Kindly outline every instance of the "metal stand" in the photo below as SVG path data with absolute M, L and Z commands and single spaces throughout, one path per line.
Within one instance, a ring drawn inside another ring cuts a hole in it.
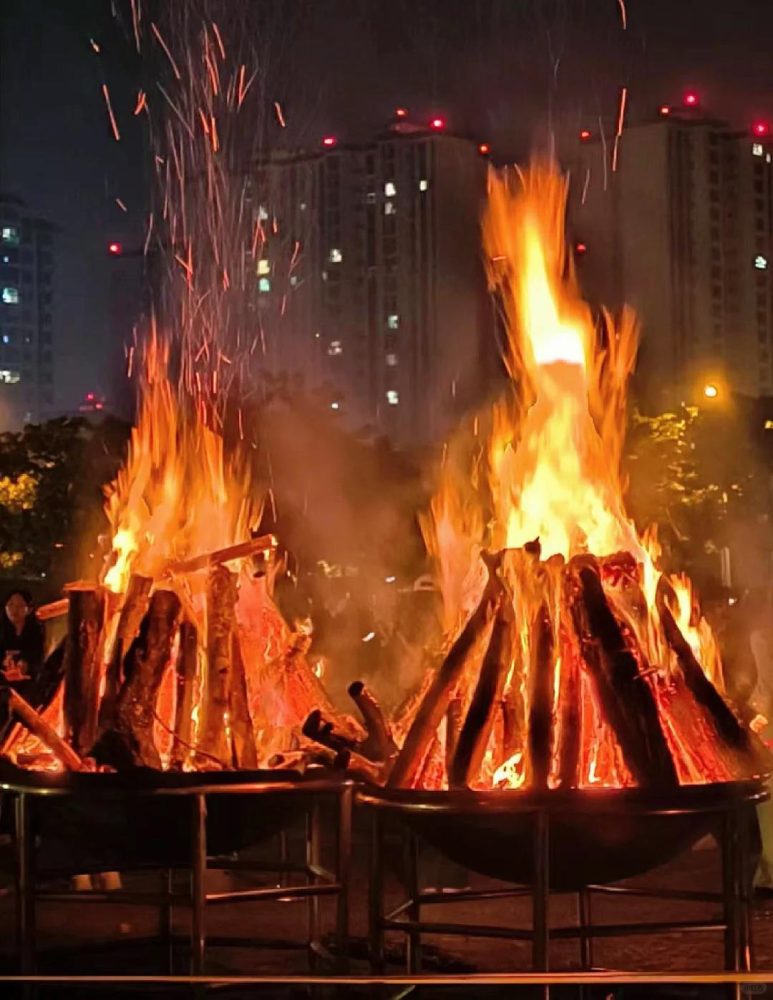
M 723 933 L 725 971 L 748 972 L 753 968 L 750 912 L 752 895 L 748 835 L 750 806 L 744 803 L 722 811 L 718 833 L 722 858 L 722 891 L 716 892 L 646 889 L 617 885 L 587 885 L 578 892 L 578 921 L 575 926 L 549 927 L 550 877 L 549 873 L 550 809 L 541 809 L 518 814 L 532 824 L 532 880 L 530 886 L 483 890 L 440 888 L 421 890 L 416 865 L 416 834 L 401 822 L 405 850 L 402 882 L 408 898 L 385 913 L 383 866 L 386 818 L 390 811 L 388 802 L 378 803 L 376 796 L 360 793 L 360 800 L 371 806 L 371 824 L 369 934 L 371 964 L 374 973 L 384 972 L 384 933 L 398 930 L 406 937 L 406 974 L 420 974 L 422 935 L 429 934 L 516 940 L 532 943 L 531 971 L 548 972 L 551 940 L 579 939 L 581 969 L 595 972 L 593 960 L 593 939 L 641 935 L 711 931 Z M 592 919 L 592 898 L 596 895 L 639 897 L 721 904 L 721 917 L 699 920 L 594 925 Z M 524 928 L 475 923 L 439 922 L 421 918 L 423 906 L 509 898 L 530 895 L 532 900 L 532 925 Z
M 173 870 L 164 869 L 159 891 L 48 891 L 36 885 L 34 839 L 31 818 L 33 797 L 54 794 L 77 794 L 77 792 L 4 783 L 3 787 L 14 797 L 16 862 L 16 919 L 20 975 L 33 977 L 36 970 L 36 906 L 46 903 L 117 903 L 158 907 L 159 935 L 147 943 L 161 944 L 164 956 L 164 975 L 174 974 L 175 945 L 189 945 L 191 976 L 205 975 L 207 946 L 305 948 L 312 966 L 322 957 L 333 970 L 346 972 L 348 952 L 348 887 L 351 841 L 352 787 L 350 782 L 318 780 L 302 782 L 207 784 L 153 790 L 152 795 L 188 796 L 191 810 L 191 852 L 187 892 L 177 891 Z M 209 859 L 207 852 L 207 799 L 216 794 L 283 794 L 301 796 L 306 816 L 306 842 L 304 863 L 290 862 L 285 853 L 280 861 L 260 862 Z M 307 900 L 308 926 L 305 940 L 265 940 L 254 937 L 207 937 L 206 913 L 209 906 L 292 898 Z M 219 892 L 206 892 L 206 871 L 220 869 L 250 872 L 280 872 L 279 885 Z M 322 866 L 323 828 L 320 812 L 324 800 L 334 804 L 336 813 L 335 861 L 332 869 Z M 332 896 L 335 900 L 334 953 L 323 945 L 320 921 L 320 899 Z M 174 905 L 191 907 L 191 937 L 176 936 L 173 929 Z M 143 794 L 134 789 L 131 793 L 141 799 Z

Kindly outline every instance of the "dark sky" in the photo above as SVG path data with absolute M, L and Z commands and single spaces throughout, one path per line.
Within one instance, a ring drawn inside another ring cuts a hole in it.
M 580 127 L 593 128 L 599 115 L 614 120 L 620 85 L 629 86 L 631 118 L 643 117 L 664 101 L 677 101 L 686 87 L 696 87 L 709 110 L 742 123 L 773 114 L 773 1 L 764 0 L 626 0 L 628 30 L 622 30 L 619 0 L 257 0 L 255 7 L 274 7 L 264 44 L 277 69 L 266 96 L 282 100 L 294 141 L 315 144 L 327 130 L 353 140 L 378 129 L 396 105 L 405 104 L 418 114 L 445 113 L 451 126 L 484 137 L 500 155 L 522 156 L 554 130 L 560 142 L 572 139 Z M 132 118 L 138 66 L 111 13 L 111 0 L 1 0 L 0 19 L 0 189 L 23 196 L 33 210 L 60 225 L 57 303 L 57 393 L 59 405 L 72 406 L 92 387 L 110 389 L 120 332 L 110 318 L 116 283 L 130 282 L 132 263 L 110 261 L 105 251 L 108 240 L 119 237 L 128 247 L 139 243 L 146 208 L 144 178 L 149 172 L 138 120 Z M 123 139 L 119 144 L 111 138 L 100 88 L 103 80 L 109 85 Z M 103 47 L 98 56 L 88 44 L 91 36 Z M 116 196 L 129 206 L 126 215 L 115 205 Z M 233 6 L 250 4 L 250 0 L 227 0 Z

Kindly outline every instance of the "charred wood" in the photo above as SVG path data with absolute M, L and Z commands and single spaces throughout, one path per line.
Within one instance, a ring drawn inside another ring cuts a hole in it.
M 452 698 L 449 702 L 446 714 L 446 743 L 445 747 L 446 757 L 446 772 L 450 777 L 463 723 L 463 706 L 461 698 L 457 696 Z
M 376 761 L 383 761 L 395 754 L 397 749 L 382 710 L 373 694 L 366 687 L 362 681 L 355 681 L 348 687 L 348 693 L 357 706 L 363 718 L 367 734 L 366 740 L 358 748 L 358 752 L 370 759 Z
M 232 654 L 233 674 L 230 692 L 230 706 L 229 719 L 232 736 L 232 752 L 234 767 L 246 769 L 257 769 L 258 761 L 253 724 L 250 714 L 245 671 L 238 634 L 234 633 Z
M 123 663 L 129 648 L 136 636 L 143 618 L 147 611 L 152 583 L 152 578 L 132 574 L 129 581 L 123 605 L 120 613 L 114 642 L 106 672 L 105 689 L 99 715 L 100 727 L 109 724 L 113 716 L 118 695 L 123 680 L 122 673 Z
M 175 717 L 174 724 L 174 740 L 171 765 L 173 769 L 180 770 L 189 754 L 192 735 L 192 719 L 194 703 L 194 687 L 197 668 L 198 652 L 198 635 L 196 626 L 191 621 L 186 620 L 181 623 L 177 661 L 175 665 L 176 679 Z
M 168 562 L 164 568 L 164 574 L 176 574 L 180 575 L 199 571 L 205 569 L 220 566 L 225 563 L 237 559 L 246 558 L 264 550 L 276 548 L 277 540 L 273 535 L 265 535 L 228 547 L 185 560 Z
M 81 771 L 84 767 L 84 762 L 71 746 L 57 734 L 56 730 L 51 726 L 15 691 L 8 689 L 8 704 L 9 712 L 23 724 L 53 755 L 67 771 Z
M 96 737 L 101 666 L 105 617 L 105 598 L 104 591 L 92 586 L 69 590 L 68 635 L 65 651 L 64 680 L 64 717 L 68 740 L 77 753 L 84 755 L 93 744 Z
M 210 570 L 207 586 L 207 674 L 203 707 L 202 735 L 199 744 L 203 752 L 225 762 L 231 760 L 231 749 L 229 745 L 227 717 L 230 707 L 233 667 L 233 640 L 237 596 L 236 577 L 225 566 L 217 565 Z
M 547 789 L 551 758 L 553 673 L 555 656 L 555 650 L 553 626 L 548 606 L 544 602 L 535 616 L 532 626 L 534 645 L 532 650 L 530 671 L 531 687 L 529 703 L 528 742 L 531 765 L 531 783 L 535 789 Z

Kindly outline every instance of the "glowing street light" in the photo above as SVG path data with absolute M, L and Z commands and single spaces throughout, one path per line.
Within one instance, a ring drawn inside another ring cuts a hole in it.
M 707 383 L 703 389 L 703 393 L 705 397 L 709 399 L 713 399 L 717 398 L 719 394 L 719 390 L 716 384 L 712 383 Z

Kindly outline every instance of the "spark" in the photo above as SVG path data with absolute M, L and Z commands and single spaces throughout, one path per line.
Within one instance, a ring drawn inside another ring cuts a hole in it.
M 140 114 L 147 106 L 147 96 L 144 90 L 140 89 L 137 96 L 137 100 L 133 114 L 136 116 Z
M 618 0 L 618 5 L 620 10 L 622 26 L 623 30 L 627 30 L 627 12 L 625 2 L 625 0 Z
M 95 53 L 99 54 L 101 50 L 99 45 L 94 38 L 90 38 L 89 41 L 92 48 Z
M 128 211 L 126 204 L 120 198 L 116 197 L 115 201 L 118 207 L 124 212 Z
M 133 29 L 136 47 L 139 52 L 140 49 L 140 24 L 139 13 L 137 5 L 137 0 L 131 0 L 132 20 Z
M 622 135 L 623 130 L 625 113 L 627 101 L 627 87 L 623 87 L 621 91 L 617 127 L 613 149 L 612 162 L 612 172 L 616 172 L 618 161 L 619 142 Z
M 103 82 L 102 86 L 102 90 L 106 106 L 111 127 L 116 142 L 120 141 L 120 135 L 111 104 L 109 92 L 107 85 Z
M 172 54 L 155 23 L 151 21 L 151 28 L 158 41 L 165 53 L 171 65 L 177 81 L 182 79 L 181 74 L 173 57 Z
M 286 128 L 286 121 L 279 101 L 274 101 L 274 107 L 278 122 L 282 128 Z
M 584 205 L 586 201 L 588 192 L 591 174 L 589 166 L 586 171 L 581 199 L 581 204 Z
M 225 59 L 226 55 L 224 46 L 217 22 L 212 21 L 212 29 L 218 44 L 222 59 Z

